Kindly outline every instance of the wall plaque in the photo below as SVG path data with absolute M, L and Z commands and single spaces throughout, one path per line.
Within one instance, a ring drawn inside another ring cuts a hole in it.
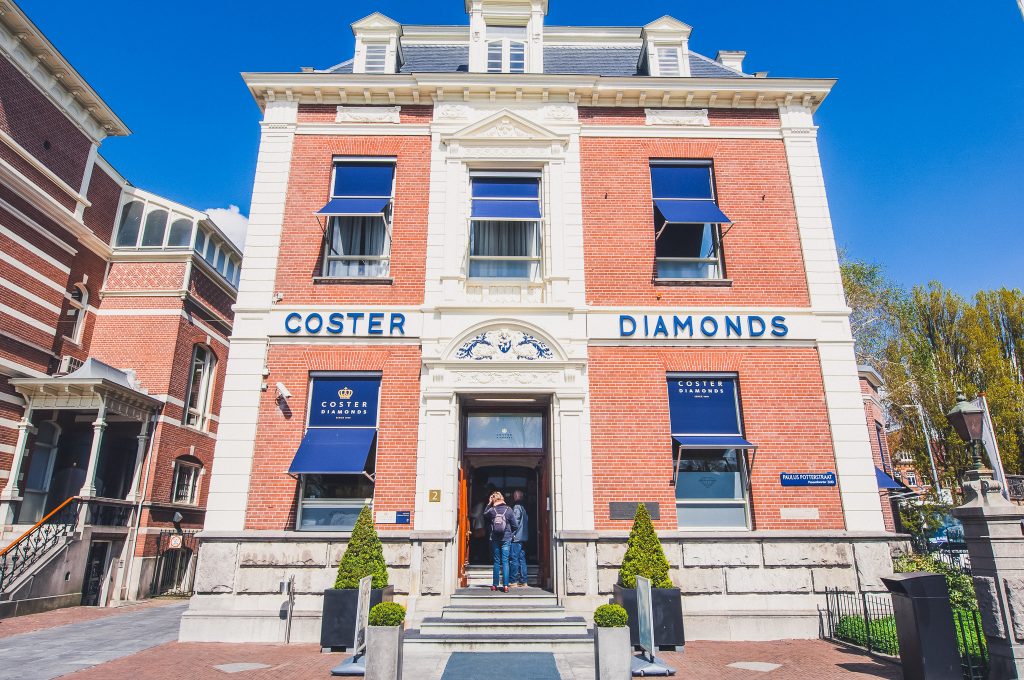
M 638 506 L 640 502 L 610 502 L 609 507 L 610 519 L 615 520 L 633 520 Z M 657 502 L 643 502 L 647 509 L 653 520 L 660 520 L 660 504 Z

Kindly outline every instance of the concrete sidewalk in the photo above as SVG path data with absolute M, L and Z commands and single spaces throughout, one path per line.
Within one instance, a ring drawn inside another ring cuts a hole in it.
M 242 680 L 329 678 L 329 670 L 346 657 L 341 654 L 321 654 L 315 645 L 272 645 L 173 642 L 81 671 L 70 676 L 76 680 L 161 680 L 175 678 L 222 680 L 232 677 Z M 866 655 L 827 642 L 813 641 L 754 642 L 694 642 L 687 645 L 685 653 L 667 653 L 660 655 L 677 669 L 676 678 L 705 678 L 711 680 L 749 680 L 763 677 L 769 680 L 850 680 L 879 679 L 897 680 L 902 677 L 899 666 L 874 660 Z M 449 655 L 417 652 L 405 656 L 404 680 L 439 680 Z M 594 680 L 592 654 L 555 654 L 562 680 Z M 515 676 L 515 668 L 496 669 L 496 676 Z

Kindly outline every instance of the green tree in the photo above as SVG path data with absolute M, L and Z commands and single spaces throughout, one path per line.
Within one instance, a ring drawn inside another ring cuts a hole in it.
M 855 353 L 859 364 L 867 364 L 880 371 L 885 358 L 885 349 L 893 334 L 894 326 L 894 311 L 901 301 L 902 291 L 886 277 L 881 265 L 847 257 L 846 252 L 840 252 L 842 278 L 847 302 L 851 310 L 850 322 L 855 344 Z
M 388 576 L 380 539 L 375 529 L 370 508 L 365 505 L 359 515 L 348 544 L 339 564 L 335 585 L 335 589 L 358 589 L 360 579 L 368 575 L 372 575 L 372 588 L 377 589 L 385 588 L 388 584 Z
M 653 588 L 670 588 L 674 587 L 668 575 L 669 565 L 661 544 L 653 526 L 651 517 L 644 503 L 638 503 L 633 524 L 627 543 L 627 548 L 619 574 L 619 584 L 625 588 L 636 588 L 636 576 L 649 577 Z

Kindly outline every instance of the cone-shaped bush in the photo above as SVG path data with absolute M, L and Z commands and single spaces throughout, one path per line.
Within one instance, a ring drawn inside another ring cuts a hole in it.
M 385 588 L 388 584 L 387 570 L 382 551 L 382 545 L 375 529 L 370 508 L 367 506 L 362 509 L 352 532 L 350 540 L 339 564 L 335 585 L 335 589 L 358 589 L 360 579 L 368 575 L 372 575 L 372 588 L 377 589 Z
M 670 588 L 674 587 L 668 575 L 669 565 L 645 504 L 639 502 L 634 518 L 634 522 L 627 543 L 627 548 L 619 574 L 619 584 L 625 588 L 636 588 L 636 576 L 649 577 L 654 588 Z

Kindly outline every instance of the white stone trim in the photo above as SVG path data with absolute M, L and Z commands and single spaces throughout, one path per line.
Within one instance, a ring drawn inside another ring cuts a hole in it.
M 69 196 L 75 200 L 81 210 L 92 205 L 83 194 L 69 185 L 32 154 L 25 149 L 12 137 L 0 129 L 0 140 L 10 148 L 21 158 L 28 163 L 37 171 Z M 97 145 L 93 144 L 90 155 L 91 157 Z
M 336 109 L 335 123 L 374 124 L 400 124 L 400 116 L 401 106 L 354 106 L 338 105 Z
M 36 295 L 12 282 L 0 276 L 0 285 L 5 286 L 15 294 L 20 296 L 30 303 L 37 305 L 47 310 L 59 315 L 61 311 L 61 307 L 41 299 Z M 28 269 L 22 271 L 28 273 Z
M 46 373 L 19 363 L 10 360 L 0 356 L 0 368 L 4 369 L 3 374 L 8 375 L 12 375 L 16 377 L 24 377 L 42 378 L 49 377 Z
M 56 327 L 36 319 L 27 314 L 6 305 L 0 303 L 0 312 L 4 313 L 29 325 L 37 329 L 52 335 L 56 334 Z
M 296 125 L 295 134 L 304 135 L 329 136 L 426 136 L 430 134 L 430 129 L 428 125 L 420 125 L 408 124 L 394 125 L 378 123 L 339 123 L 307 122 Z
M 4 427 L 12 429 L 16 429 L 20 426 L 20 421 L 11 419 L 5 418 L 0 417 L 0 427 Z
M 37 232 L 49 241 L 71 255 L 75 255 L 79 251 L 63 240 L 58 238 L 31 218 L 0 197 L 0 207 L 13 215 L 26 226 Z M 0 225 L 0 232 L 18 243 L 63 272 L 70 272 L 70 267 L 53 258 L 20 237 L 10 230 Z
M 26 405 L 24 400 L 19 395 L 0 392 L 0 402 L 4 402 L 16 405 L 17 406 L 22 407 Z
M 685 126 L 710 127 L 710 122 L 708 116 L 708 109 L 673 109 L 645 108 L 645 125 L 656 125 Z

